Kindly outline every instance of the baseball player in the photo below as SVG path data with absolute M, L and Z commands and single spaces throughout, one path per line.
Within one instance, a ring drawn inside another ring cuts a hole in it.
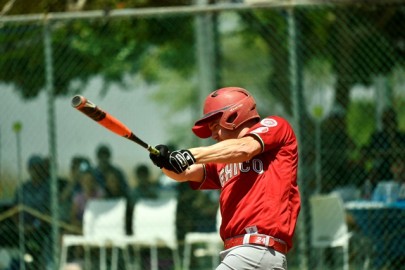
M 211 137 L 218 143 L 208 146 L 172 151 L 165 145 L 158 145 L 159 155 L 150 155 L 151 160 L 169 177 L 179 182 L 188 181 L 193 189 L 221 189 L 220 204 L 222 219 L 220 235 L 224 242 L 224 251 L 220 253 L 222 260 L 216 270 L 237 269 L 287 269 L 286 253 L 292 248 L 292 240 L 300 207 L 300 198 L 297 182 L 297 168 L 298 160 L 297 141 L 293 130 L 286 120 L 278 116 L 271 116 L 261 119 L 257 112 L 255 100 L 246 89 L 235 87 L 225 87 L 212 92 L 205 100 L 203 117 L 197 121 L 192 129 L 196 136 L 203 138 Z

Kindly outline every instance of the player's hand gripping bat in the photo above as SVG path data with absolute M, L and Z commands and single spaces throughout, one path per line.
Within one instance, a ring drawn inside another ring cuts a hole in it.
M 101 109 L 96 105 L 82 96 L 77 95 L 72 98 L 71 105 L 75 108 L 83 113 L 107 129 L 138 144 L 148 150 L 151 154 L 159 155 L 159 151 L 136 136 L 127 126 L 117 119 L 105 111 Z

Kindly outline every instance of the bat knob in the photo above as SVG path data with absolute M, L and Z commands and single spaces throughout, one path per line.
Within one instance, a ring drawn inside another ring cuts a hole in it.
M 148 146 L 147 149 L 151 154 L 155 155 L 159 155 L 160 153 L 160 151 L 154 147 L 150 146 Z
M 71 103 L 72 107 L 79 108 L 83 106 L 83 105 L 86 104 L 86 100 L 87 101 L 85 97 L 78 95 L 77 95 L 72 98 Z

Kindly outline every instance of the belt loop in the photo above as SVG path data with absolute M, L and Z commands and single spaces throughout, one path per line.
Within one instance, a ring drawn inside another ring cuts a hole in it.
M 250 238 L 250 234 L 245 234 L 243 240 L 243 244 L 249 244 Z
M 270 236 L 266 235 L 265 242 L 265 246 L 268 247 L 269 245 Z

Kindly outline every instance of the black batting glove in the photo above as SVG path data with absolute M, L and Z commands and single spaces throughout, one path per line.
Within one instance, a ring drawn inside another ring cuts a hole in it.
M 169 160 L 170 168 L 165 166 L 164 165 L 165 168 L 173 171 L 179 174 L 183 172 L 190 166 L 196 162 L 196 160 L 189 150 L 177 150 L 170 153 L 169 154 Z
M 170 165 L 169 160 L 170 151 L 166 145 L 158 145 L 155 147 L 158 151 L 159 149 L 159 154 L 157 155 L 151 153 L 149 156 L 152 161 L 157 167 L 161 168 Z

